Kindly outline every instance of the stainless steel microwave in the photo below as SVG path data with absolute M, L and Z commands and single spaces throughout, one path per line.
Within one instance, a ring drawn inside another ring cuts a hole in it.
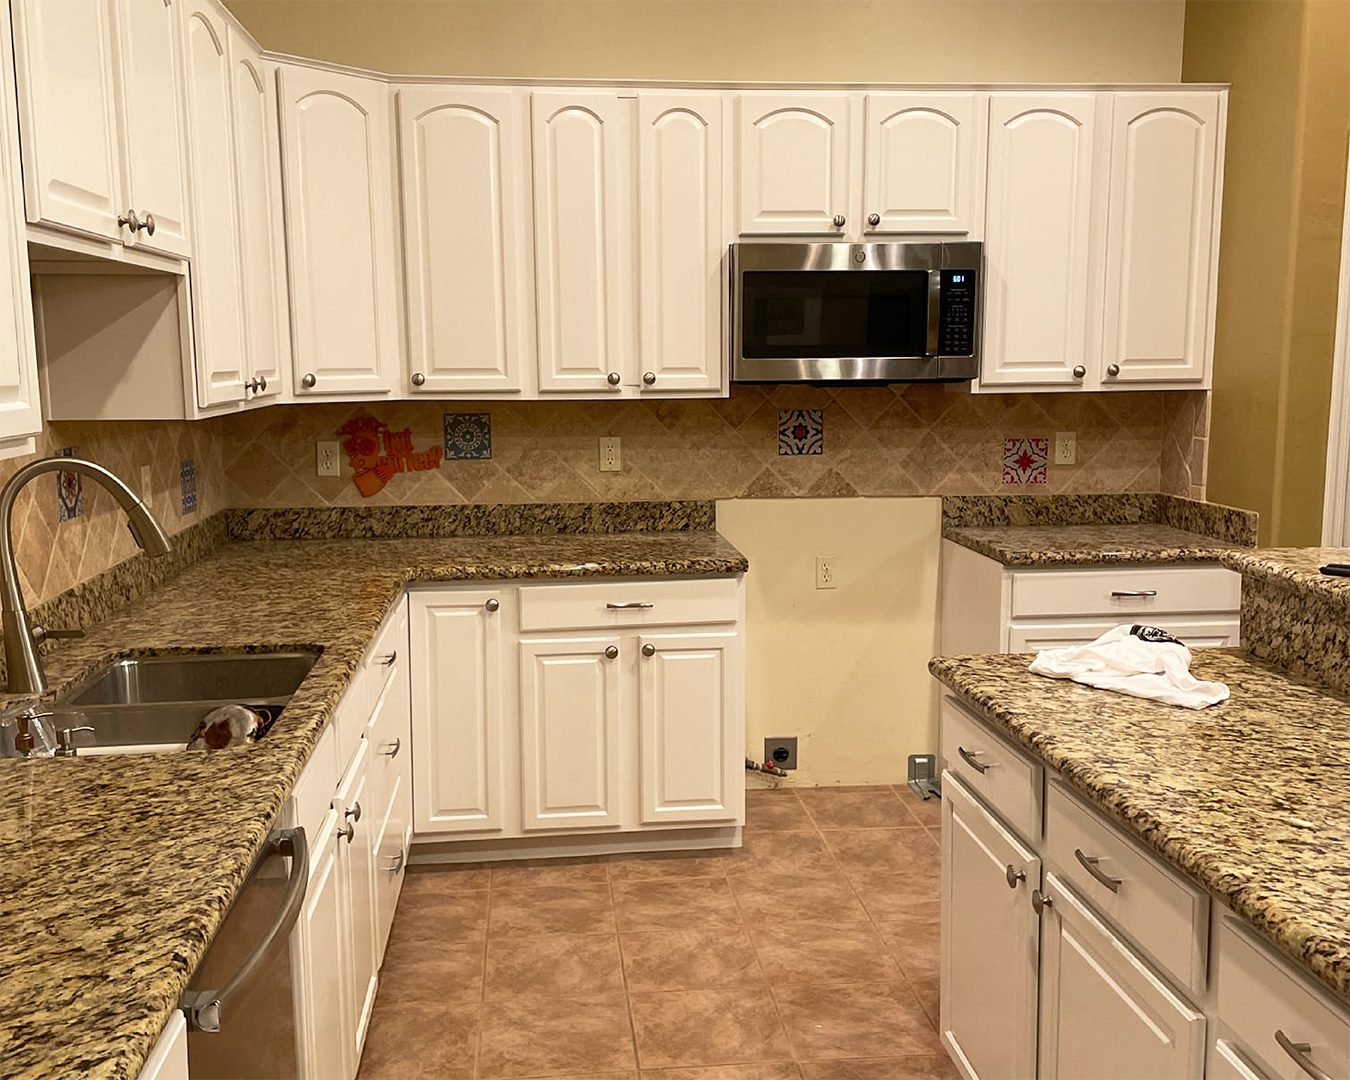
M 976 377 L 979 367 L 982 261 L 982 244 L 975 242 L 929 243 L 754 243 L 733 243 L 730 250 L 732 379 L 739 382 L 960 381 Z

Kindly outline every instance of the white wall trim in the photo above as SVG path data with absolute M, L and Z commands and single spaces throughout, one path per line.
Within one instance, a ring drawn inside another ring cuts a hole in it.
M 1333 372 L 1325 479 L 1322 539 L 1323 545 L 1340 547 L 1350 545 L 1350 160 L 1348 160 L 1339 278 L 1336 330 L 1333 348 Z

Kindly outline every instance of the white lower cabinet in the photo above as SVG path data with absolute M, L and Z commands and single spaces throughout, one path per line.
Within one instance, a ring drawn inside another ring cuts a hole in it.
M 351 1042 L 352 1060 L 358 1062 L 377 989 L 377 935 L 374 867 L 374 843 L 377 824 L 374 818 L 369 781 L 370 743 L 363 737 L 334 800 L 342 819 L 338 830 L 341 840 L 337 846 L 337 870 L 344 911 L 347 946 L 350 951 L 347 1014 L 354 1022 L 347 1034 Z
M 348 1006 L 350 984 L 348 934 L 342 895 L 343 882 L 339 869 L 339 811 L 333 808 L 323 819 L 318 836 L 313 838 L 307 895 L 293 937 L 301 1069 L 304 1076 L 316 1079 L 353 1076 L 356 1067 L 351 1056 L 351 1019 Z

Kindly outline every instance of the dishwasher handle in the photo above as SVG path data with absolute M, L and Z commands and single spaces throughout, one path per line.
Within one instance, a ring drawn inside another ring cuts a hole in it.
M 306 895 L 309 867 L 307 840 L 303 826 L 271 832 L 267 840 L 263 855 L 278 854 L 290 857 L 291 863 L 287 891 L 277 918 L 233 975 L 220 989 L 184 991 L 178 1004 L 185 1014 L 189 1028 L 209 1033 L 220 1032 L 223 1009 L 235 995 L 247 985 L 278 944 L 287 939 L 298 918 Z

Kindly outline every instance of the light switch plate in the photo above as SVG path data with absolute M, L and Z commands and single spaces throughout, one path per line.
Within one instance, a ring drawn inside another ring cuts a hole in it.
M 1072 465 L 1076 463 L 1076 432 L 1056 432 L 1054 440 L 1054 464 L 1059 465 Z

